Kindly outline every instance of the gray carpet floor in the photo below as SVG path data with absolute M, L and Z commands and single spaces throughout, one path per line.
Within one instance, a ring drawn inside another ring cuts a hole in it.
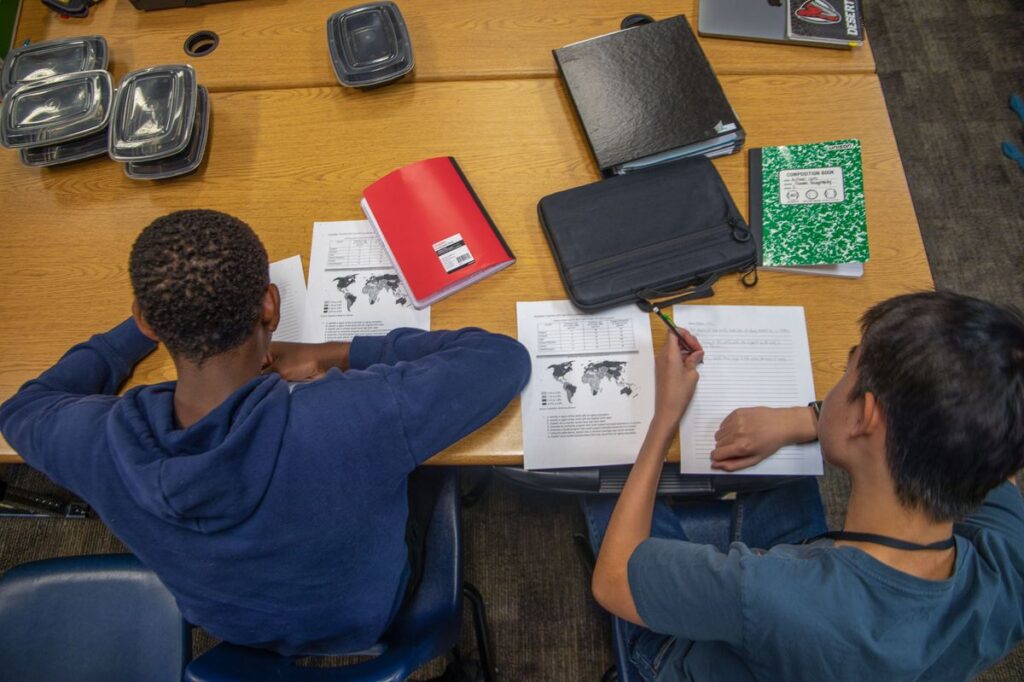
M 1024 125 L 1007 106 L 1011 91 L 1024 95 L 1024 3 L 1019 0 L 865 0 L 865 23 L 871 37 L 879 75 L 906 173 L 936 286 L 1024 308 L 1024 172 L 1000 153 L 1001 140 L 1011 140 L 1024 150 Z M 1024 646 L 977 679 L 989 682 L 1024 681 Z
M 1024 3 L 1020 0 L 865 0 L 866 25 L 870 34 L 881 81 L 937 286 L 1024 307 L 1024 173 L 999 153 L 999 142 L 1008 138 L 1023 146 L 1022 126 L 1005 104 L 1011 91 L 1024 94 Z M 465 511 L 466 577 L 480 588 L 486 600 L 502 680 L 596 681 L 612 663 L 607 619 L 589 596 L 586 570 L 574 547 L 572 534 L 584 532 L 582 518 L 573 500 L 529 492 L 496 481 L 477 505 Z M 80 521 L 0 519 L 0 571 L 32 559 L 87 553 L 125 551 L 99 520 Z M 842 519 L 848 490 L 843 475 L 830 469 L 821 484 L 832 526 Z M 1019 650 L 980 678 L 986 682 L 1024 680 L 1024 651 Z M 47 489 L 47 481 L 24 467 L 10 467 L 1 474 L 11 483 Z M 199 631 L 194 639 L 198 651 L 209 647 L 214 640 Z M 473 650 L 472 630 L 464 626 L 464 649 Z M 436 674 L 439 664 L 422 673 Z
M 1024 95 L 1024 3 L 1019 0 L 866 0 L 866 21 L 876 57 L 877 68 L 907 176 L 936 286 L 1016 305 L 1024 305 L 1024 269 L 1020 268 L 1024 246 L 1024 173 L 998 150 L 1001 140 L 1011 140 L 1024 150 L 1023 125 L 1006 104 L 1012 91 Z

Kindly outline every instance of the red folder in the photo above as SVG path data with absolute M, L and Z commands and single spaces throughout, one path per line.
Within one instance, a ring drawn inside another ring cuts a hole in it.
M 453 157 L 438 157 L 417 162 L 391 172 L 365 189 L 361 205 L 365 214 L 380 236 L 416 308 L 423 308 L 514 263 L 516 259 Z

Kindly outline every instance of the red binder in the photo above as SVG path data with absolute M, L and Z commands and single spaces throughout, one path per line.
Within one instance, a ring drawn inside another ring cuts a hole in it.
M 453 157 L 438 157 L 420 161 L 393 171 L 365 189 L 361 205 L 365 214 L 380 236 L 416 308 L 423 308 L 514 263 L 514 256 Z

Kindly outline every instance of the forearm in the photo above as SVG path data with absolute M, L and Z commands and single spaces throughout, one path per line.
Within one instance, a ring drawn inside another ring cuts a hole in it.
M 27 383 L 0 407 L 0 430 L 11 445 L 31 464 L 61 482 L 60 466 L 49 456 L 55 454 L 74 454 L 59 438 L 73 439 L 62 426 L 67 423 L 78 425 L 91 423 L 108 408 L 109 402 L 96 399 L 100 395 L 113 395 L 138 361 L 154 349 L 156 344 L 142 335 L 131 319 L 108 332 L 100 334 L 68 351 L 55 365 L 35 379 Z
M 409 328 L 400 328 L 390 332 L 384 336 L 358 336 L 353 339 L 351 355 L 351 367 L 355 369 L 363 369 L 375 364 L 393 365 L 403 361 L 412 361 L 450 351 L 478 350 L 485 353 L 502 352 L 502 347 L 509 342 L 516 344 L 514 340 L 475 328 L 467 328 L 456 330 L 427 331 Z
M 675 429 L 669 429 L 652 421 L 638 456 L 625 485 L 612 515 L 602 548 L 602 556 L 610 549 L 608 559 L 615 557 L 623 558 L 623 566 L 636 547 L 650 535 L 651 522 L 658 483 L 665 459 L 675 433 Z
M 786 415 L 789 426 L 790 439 L 792 443 L 805 443 L 814 441 L 818 439 L 817 428 L 817 414 L 814 408 L 810 406 L 786 408 Z
M 324 373 L 331 368 L 337 368 L 344 371 L 349 370 L 349 360 L 351 343 L 347 342 L 327 342 L 319 345 L 319 363 Z
M 716 447 L 711 451 L 712 469 L 730 472 L 753 466 L 787 445 L 810 442 L 817 439 L 817 418 L 814 408 L 808 406 L 783 408 L 756 407 L 736 409 L 725 418 L 715 435 Z
M 22 387 L 19 392 L 32 391 L 58 392 L 74 395 L 115 394 L 135 365 L 156 347 L 155 343 L 141 334 L 133 320 L 129 319 L 107 332 L 95 335 L 85 342 L 74 346 L 51 367 L 34 380 Z
M 675 426 L 657 418 L 652 421 L 643 444 L 611 517 L 598 557 L 593 578 L 593 589 L 596 599 L 609 611 L 632 622 L 642 624 L 631 595 L 628 580 L 628 562 L 636 548 L 650 536 L 654 504 L 661 472 L 668 450 L 675 435 Z
M 410 453 L 417 465 L 482 426 L 502 412 L 527 384 L 531 368 L 530 357 L 523 346 L 509 337 L 484 332 L 464 330 L 460 332 L 443 332 L 410 334 L 407 340 L 421 349 L 442 340 L 443 346 L 418 358 L 391 363 L 385 360 L 365 370 L 385 377 L 392 390 L 399 410 Z M 360 369 L 359 348 L 354 341 L 351 364 L 354 369 Z

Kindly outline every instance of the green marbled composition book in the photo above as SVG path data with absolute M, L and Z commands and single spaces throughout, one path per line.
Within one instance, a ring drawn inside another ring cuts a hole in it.
M 762 264 L 767 267 L 834 265 L 866 262 L 869 257 L 860 140 L 850 139 L 819 143 L 761 148 L 756 155 L 760 157 L 760 173 L 756 169 L 755 154 L 751 153 L 751 224 L 756 220 L 754 204 L 760 198 L 760 221 L 762 228 Z

